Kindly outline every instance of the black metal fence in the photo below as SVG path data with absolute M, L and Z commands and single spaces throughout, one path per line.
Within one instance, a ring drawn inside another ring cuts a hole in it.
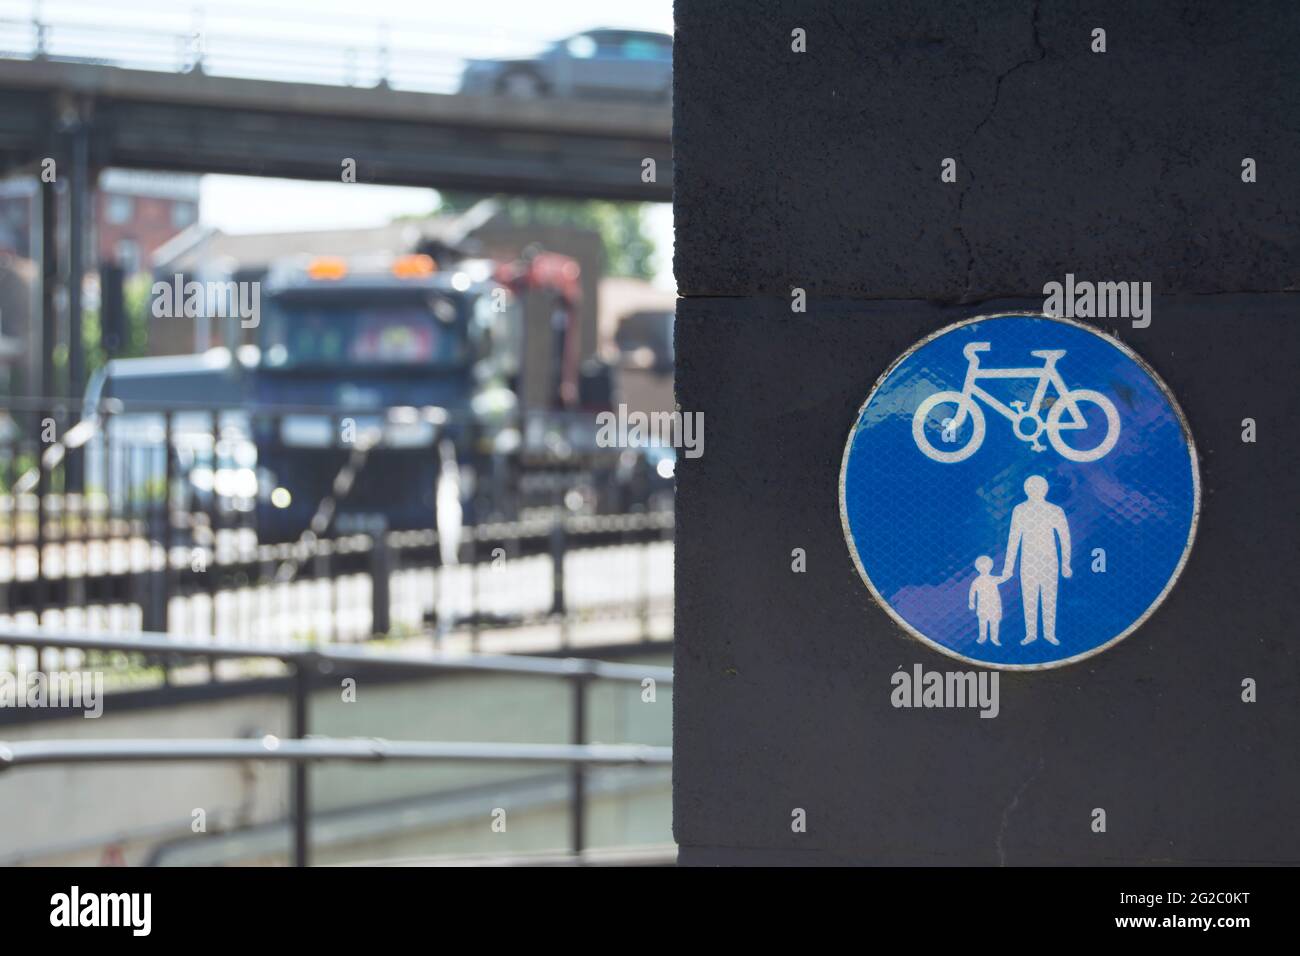
M 672 493 L 636 452 L 577 447 L 562 427 L 540 437 L 532 451 L 505 456 L 485 447 L 491 438 L 428 408 L 261 408 L 181 403 L 140 405 L 109 399 L 87 406 L 11 402 L 0 414 L 0 624 L 109 632 L 147 630 L 191 637 L 315 645 L 424 634 L 443 647 L 540 650 L 566 646 L 591 622 L 618 622 L 625 640 L 660 637 L 671 607 Z M 59 669 L 39 646 L 26 652 L 26 666 Z M 19 671 L 23 654 L 0 647 L 0 668 Z M 454 507 L 442 509 L 440 480 L 451 473 Z M 474 450 L 445 468 L 446 446 Z
M 301 867 L 310 863 L 311 836 L 310 763 L 333 760 L 376 762 L 426 761 L 558 764 L 570 766 L 570 853 L 579 860 L 586 849 L 586 769 L 595 765 L 670 765 L 671 748 L 629 744 L 595 745 L 588 743 L 587 699 L 590 682 L 601 680 L 627 683 L 639 690 L 648 679 L 665 688 L 672 687 L 672 670 L 661 667 L 619 664 L 583 659 L 470 656 L 449 659 L 397 654 L 377 654 L 361 648 L 293 649 L 179 641 L 167 634 L 135 634 L 114 636 L 42 634 L 0 628 L 0 642 L 12 644 L 41 640 L 58 651 L 107 654 L 122 653 L 191 658 L 267 658 L 287 664 L 292 671 L 290 725 L 291 740 L 56 740 L 0 744 L 0 772 L 26 766 L 95 762 L 172 762 L 270 760 L 288 762 L 293 766 L 292 794 L 293 864 Z M 342 665 L 354 670 L 368 667 L 402 671 L 413 675 L 454 672 L 522 675 L 566 680 L 571 690 L 571 742 L 547 744 L 310 739 L 310 694 L 317 677 Z

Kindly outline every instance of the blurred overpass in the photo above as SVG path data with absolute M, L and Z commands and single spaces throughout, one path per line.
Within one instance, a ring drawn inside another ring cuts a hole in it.
M 0 174 L 35 165 L 44 157 L 82 157 L 91 169 L 106 166 L 340 181 L 343 158 L 355 158 L 357 182 L 541 195 L 669 202 L 672 196 L 669 106 L 474 96 L 210 75 L 201 71 L 164 73 L 92 63 L 36 59 L 0 59 Z M 657 182 L 642 183 L 642 159 L 655 159 Z

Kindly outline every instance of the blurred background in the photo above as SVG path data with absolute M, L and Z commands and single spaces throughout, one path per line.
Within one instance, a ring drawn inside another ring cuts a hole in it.
M 419 5 L 399 0 L 163 3 L 0 0 L 0 674 L 104 674 L 104 716 L 90 721 L 66 708 L 0 706 L 0 739 L 44 763 L 0 772 L 0 864 L 181 865 L 383 862 L 671 862 L 669 769 L 675 449 L 660 441 L 600 441 L 599 415 L 672 412 L 671 3 L 507 0 Z M 468 761 L 361 764 L 247 760 L 102 763 L 39 750 L 42 742 L 310 737 L 513 744 L 634 744 L 655 760 L 513 760 L 489 747 Z M 360 648 L 385 665 L 352 664 Z

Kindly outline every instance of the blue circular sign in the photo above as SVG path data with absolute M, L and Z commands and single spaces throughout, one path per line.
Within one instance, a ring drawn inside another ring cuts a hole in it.
M 876 599 L 901 627 L 935 649 L 967 662 L 1008 670 L 1039 669 L 1075 662 L 1114 645 L 1146 620 L 1169 592 L 1188 558 L 1200 509 L 1197 455 L 1185 420 L 1164 382 L 1123 343 L 1079 323 L 1035 314 L 1013 313 L 973 318 L 941 330 L 910 349 L 879 379 L 862 406 L 845 448 L 840 479 L 841 518 L 858 571 Z

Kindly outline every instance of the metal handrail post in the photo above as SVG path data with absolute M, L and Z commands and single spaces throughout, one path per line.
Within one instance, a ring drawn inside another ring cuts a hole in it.
M 586 807 L 586 787 L 585 768 L 583 764 L 576 762 L 571 765 L 571 803 L 570 807 L 571 849 L 575 855 L 581 854 L 585 846 Z M 569 680 L 572 693 L 572 720 L 571 737 L 573 745 L 585 747 L 587 734 L 587 695 L 588 677 L 584 674 L 577 674 Z
M 292 771 L 293 859 L 293 865 L 297 867 L 307 867 L 310 860 L 310 812 L 309 767 L 305 760 L 294 764 Z M 291 737 L 300 740 L 305 739 L 309 731 L 309 716 L 311 673 L 310 658 L 295 662 L 292 689 Z

